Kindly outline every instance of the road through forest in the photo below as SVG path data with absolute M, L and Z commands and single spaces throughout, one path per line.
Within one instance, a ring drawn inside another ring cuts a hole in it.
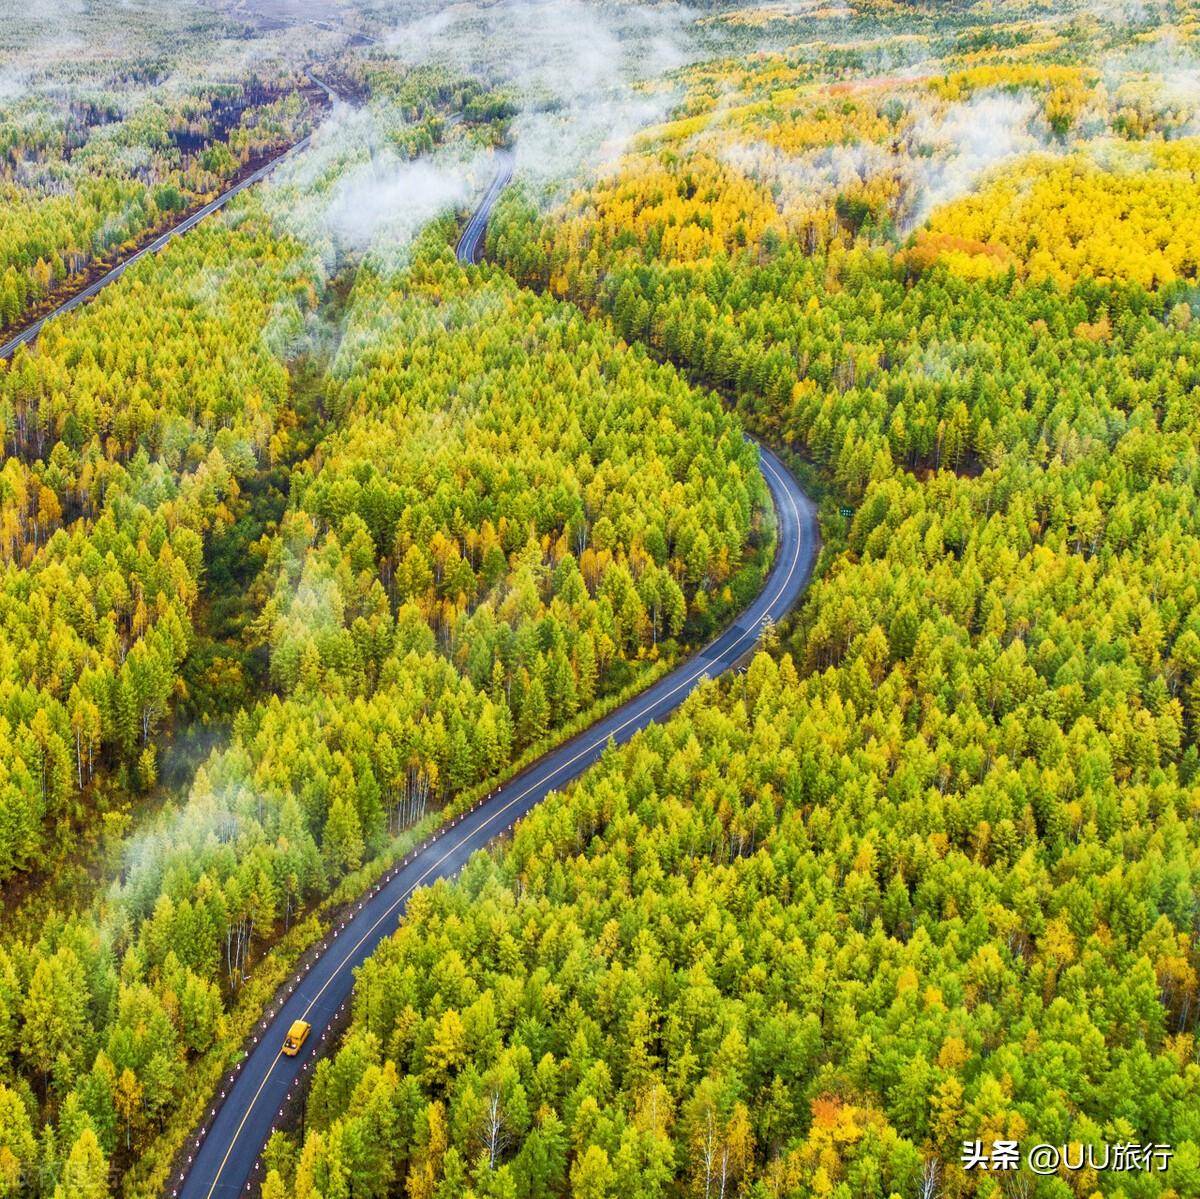
M 657 682 L 514 777 L 474 809 L 441 829 L 364 897 L 352 918 L 327 939 L 324 949 L 260 1029 L 253 1049 L 229 1081 L 214 1119 L 193 1142 L 184 1176 L 175 1175 L 167 1192 L 188 1199 L 229 1199 L 246 1191 L 265 1144 L 289 1100 L 308 1082 L 327 1030 L 350 998 L 355 971 L 396 928 L 414 890 L 458 873 L 470 857 L 508 829 L 552 791 L 560 790 L 595 763 L 609 743 L 622 744 L 650 723 L 666 718 L 704 679 L 728 671 L 755 647 L 765 620 L 779 621 L 793 606 L 809 581 L 818 545 L 816 509 L 792 475 L 774 454 L 760 445 L 760 464 L 772 497 L 777 527 L 775 558 L 763 589 L 740 617 L 709 644 Z M 506 156 L 459 239 L 456 254 L 465 265 L 479 262 L 490 211 L 511 176 L 511 162 Z M 298 1057 L 283 1056 L 280 1049 L 289 1026 L 298 1018 L 313 1024 L 313 1034 Z
M 445 826 L 365 896 L 350 920 L 328 937 L 324 949 L 260 1030 L 254 1047 L 228 1082 L 211 1123 L 192 1139 L 183 1176 L 173 1176 L 166 1193 L 188 1199 L 229 1199 L 244 1192 L 283 1106 L 306 1081 L 327 1030 L 350 997 L 355 970 L 396 927 L 414 890 L 457 873 L 471 856 L 508 829 L 552 791 L 562 789 L 598 760 L 608 743 L 622 744 L 650 723 L 668 717 L 703 679 L 728 671 L 755 647 L 764 622 L 785 616 L 805 588 L 815 560 L 818 538 L 815 507 L 778 457 L 760 445 L 760 465 L 773 500 L 777 529 L 775 560 L 760 594 L 730 627 L 656 683 L 525 769 L 472 810 Z M 312 138 L 306 137 L 136 252 L 0 347 L 0 358 L 9 358 L 19 346 L 34 341 L 45 322 L 66 314 L 121 277 L 129 266 L 147 254 L 155 253 L 270 173 L 282 160 L 305 149 Z M 462 233 L 455 252 L 463 264 L 480 262 L 489 213 L 512 175 L 511 158 L 500 156 L 495 176 Z M 289 1025 L 300 1017 L 313 1024 L 313 1035 L 298 1057 L 283 1057 L 280 1048 Z M 314 77 L 334 100 L 337 95 Z
M 96 296 L 101 290 L 120 279 L 129 267 L 145 256 L 159 251 L 176 238 L 187 232 L 208 216 L 227 205 L 237 195 L 261 181 L 286 159 L 302 152 L 310 143 L 313 136 L 309 134 L 270 159 L 238 182 L 130 255 L 115 266 L 44 315 L 26 326 L 0 346 L 0 359 L 9 359 L 21 345 L 32 343 L 47 322 L 66 314 Z M 314 76 L 309 76 L 334 104 L 340 98 L 329 85 Z

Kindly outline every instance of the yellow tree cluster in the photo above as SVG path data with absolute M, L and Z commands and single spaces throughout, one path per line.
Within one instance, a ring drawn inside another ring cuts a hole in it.
M 976 242 L 980 250 L 946 248 L 951 267 L 963 273 L 991 273 L 1012 267 L 1032 278 L 1050 278 L 1066 287 L 1082 276 L 1104 280 L 1130 280 L 1151 289 L 1178 280 L 1194 280 L 1200 263 L 1200 215 L 1194 200 L 1200 171 L 1200 140 L 1193 139 L 1128 146 L 1119 143 L 1094 146 L 1063 158 L 1036 156 L 997 176 L 982 189 L 935 212 L 915 243 L 918 255 L 930 248 L 940 257 L 939 237 L 951 236 Z

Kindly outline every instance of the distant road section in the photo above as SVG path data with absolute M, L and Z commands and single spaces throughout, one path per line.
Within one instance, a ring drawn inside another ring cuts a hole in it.
M 458 874 L 472 854 L 488 845 L 552 792 L 564 788 L 598 760 L 609 743 L 622 744 L 652 722 L 667 718 L 704 679 L 727 671 L 753 651 L 766 620 L 777 621 L 791 610 L 810 578 L 818 546 L 816 509 L 787 468 L 766 447 L 760 447 L 760 464 L 774 503 L 777 528 L 776 558 L 762 591 L 735 623 L 671 673 L 516 776 L 471 811 L 445 826 L 365 897 L 351 919 L 337 930 L 279 1009 L 269 1015 L 253 1049 L 222 1093 L 223 1100 L 210 1126 L 192 1141 L 185 1176 L 174 1176 L 167 1193 L 189 1199 L 229 1199 L 246 1193 L 262 1150 L 288 1101 L 308 1085 L 312 1064 L 330 1025 L 351 995 L 355 971 L 396 928 L 415 889 Z M 455 253 L 463 263 L 478 263 L 489 213 L 513 170 L 505 159 L 461 237 Z M 307 1046 L 295 1057 L 282 1054 L 283 1041 L 293 1021 L 300 1019 L 314 1026 Z
M 462 232 L 456 247 L 456 257 L 463 264 L 474 265 L 481 262 L 488 221 L 496 200 L 512 178 L 513 168 L 511 155 L 506 152 L 499 152 L 498 168 L 483 198 Z
M 286 159 L 304 150 L 311 141 L 311 133 L 280 153 L 211 201 L 147 244 L 44 316 L 33 322 L 0 346 L 0 359 L 9 359 L 20 346 L 34 341 L 45 324 L 65 314 L 94 297 L 103 289 L 118 280 L 130 266 L 148 254 L 157 253 L 173 240 L 191 229 L 205 218 L 225 206 L 238 194 L 261 181 Z M 339 98 L 331 87 L 314 76 L 309 76 L 334 102 Z

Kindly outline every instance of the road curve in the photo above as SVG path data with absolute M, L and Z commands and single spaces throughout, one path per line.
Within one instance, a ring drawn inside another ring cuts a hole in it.
M 465 227 L 456 246 L 456 257 L 462 263 L 470 265 L 477 264 L 481 261 L 488 220 L 492 209 L 501 192 L 511 179 L 513 170 L 512 156 L 501 150 L 498 154 L 498 164 L 496 172 L 484 196 Z
M 288 1100 L 304 1085 L 330 1025 L 349 999 L 356 970 L 397 927 L 413 890 L 458 873 L 471 856 L 509 828 L 552 791 L 561 789 L 597 761 L 609 743 L 622 744 L 650 723 L 667 717 L 705 679 L 729 670 L 754 648 L 765 620 L 778 620 L 790 610 L 808 583 L 818 547 L 816 509 L 786 467 L 768 450 L 760 445 L 760 463 L 776 512 L 777 542 L 775 558 L 764 587 L 738 620 L 692 657 L 643 692 L 527 768 L 473 809 L 441 829 L 364 897 L 351 918 L 328 938 L 322 952 L 278 1007 L 261 1024 L 251 1053 L 227 1080 L 209 1125 L 190 1145 L 186 1172 L 171 1179 L 167 1193 L 189 1199 L 228 1199 L 246 1192 L 263 1148 Z M 457 245 L 460 261 L 477 262 L 489 212 L 512 169 L 505 163 Z M 287 1028 L 298 1018 L 314 1025 L 311 1038 L 298 1057 L 285 1057 L 280 1050 Z
M 0 346 L 0 359 L 9 359 L 20 346 L 33 342 L 47 322 L 63 315 L 91 299 L 106 287 L 118 280 L 130 266 L 146 255 L 158 252 L 177 237 L 187 232 L 205 218 L 226 205 L 238 194 L 261 181 L 286 159 L 300 153 L 310 144 L 313 135 L 309 134 L 271 159 L 211 201 L 147 244 L 45 315 L 27 326 Z M 334 103 L 340 98 L 331 87 L 316 77 L 309 75 Z

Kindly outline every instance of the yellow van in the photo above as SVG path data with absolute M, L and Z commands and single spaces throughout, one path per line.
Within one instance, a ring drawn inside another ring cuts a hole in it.
M 296 1056 L 305 1042 L 311 1031 L 311 1025 L 307 1022 L 299 1019 L 293 1022 L 285 1039 L 282 1051 L 285 1055 Z

